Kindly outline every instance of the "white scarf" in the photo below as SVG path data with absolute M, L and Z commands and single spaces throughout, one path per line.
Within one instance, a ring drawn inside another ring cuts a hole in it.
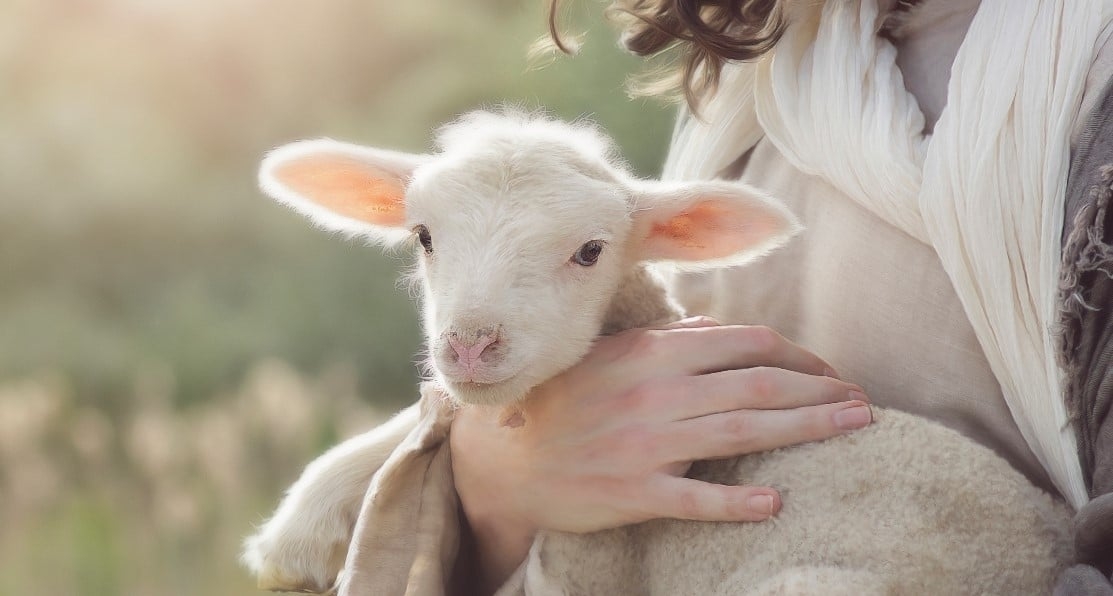
M 1062 494 L 1077 508 L 1087 501 L 1075 437 L 1062 398 L 1063 379 L 1050 330 L 1056 321 L 1060 244 L 1071 135 L 1098 36 L 1113 16 L 1113 0 L 983 0 L 952 66 L 946 106 L 931 138 L 922 134 L 924 119 L 915 100 L 905 88 L 893 45 L 876 34 L 879 29 L 877 0 L 829 0 L 799 13 L 775 49 L 754 63 L 727 65 L 717 94 L 704 104 L 700 118 L 680 122 L 665 169 L 666 178 L 711 178 L 764 136 L 799 170 L 817 175 L 894 226 L 935 248 L 968 316 L 1021 433 Z

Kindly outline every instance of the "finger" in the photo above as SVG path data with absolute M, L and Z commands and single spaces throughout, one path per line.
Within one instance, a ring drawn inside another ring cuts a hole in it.
M 654 517 L 704 521 L 762 521 L 775 515 L 781 508 L 780 495 L 770 487 L 730 486 L 714 484 L 687 478 L 659 475 L 652 480 L 647 492 L 648 506 Z
M 671 329 L 694 328 L 719 326 L 720 324 L 717 320 L 711 317 L 701 315 L 686 318 L 664 325 L 659 329 Z
M 686 374 L 697 374 L 761 366 L 782 368 L 810 374 L 837 377 L 832 367 L 820 358 L 767 327 L 757 326 L 718 325 L 714 326 L 686 327 L 663 330 L 644 330 L 631 338 L 631 350 L 636 360 L 645 359 L 663 375 Z
M 744 454 L 762 452 L 791 445 L 821 440 L 851 432 L 869 425 L 873 419 L 872 411 L 867 403 L 860 400 L 782 410 L 742 410 L 711 415 L 677 422 L 662 431 L 661 444 L 676 445 L 676 462 L 731 457 Z
M 656 406 L 664 418 L 677 420 L 742 409 L 776 410 L 853 400 L 870 401 L 860 386 L 824 376 L 817 376 L 779 368 L 758 367 L 739 370 L 731 370 L 661 382 L 650 386 L 658 395 Z

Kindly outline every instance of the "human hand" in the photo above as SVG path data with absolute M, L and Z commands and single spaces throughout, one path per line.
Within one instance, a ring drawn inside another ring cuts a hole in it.
M 658 330 L 638 329 L 599 339 L 582 362 L 533 390 L 521 408 L 521 420 L 508 426 L 498 409 L 469 406 L 458 411 L 450 436 L 455 484 L 487 575 L 505 578 L 524 557 L 536 530 L 588 532 L 664 517 L 699 520 L 758 521 L 774 516 L 782 505 L 777 491 L 770 487 L 716 485 L 682 477 L 694 460 L 730 457 L 834 436 L 865 426 L 872 418 L 862 388 L 838 379 L 824 361 L 765 327 L 723 326 L 701 316 Z

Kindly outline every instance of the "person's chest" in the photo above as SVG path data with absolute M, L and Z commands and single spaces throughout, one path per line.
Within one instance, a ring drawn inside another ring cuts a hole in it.
M 981 0 L 879 0 L 879 7 L 886 16 L 880 36 L 891 41 L 897 50 L 897 63 L 901 70 L 907 90 L 916 98 L 925 117 L 926 132 L 930 132 L 945 106 L 951 66 L 977 10 Z

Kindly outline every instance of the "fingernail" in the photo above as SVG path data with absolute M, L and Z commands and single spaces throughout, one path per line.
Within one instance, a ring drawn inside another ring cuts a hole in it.
M 848 393 L 850 400 L 855 400 L 864 402 L 869 403 L 870 401 L 868 397 L 860 387 L 856 389 L 851 389 Z
M 753 511 L 763 515 L 772 516 L 773 512 L 774 500 L 770 495 L 755 495 L 747 498 L 747 506 Z
M 827 366 L 824 370 L 824 376 L 831 378 L 837 379 L 841 380 L 837 372 L 833 369 Z
M 872 411 L 868 405 L 860 405 L 843 409 L 834 414 L 834 422 L 837 427 L 842 430 L 847 431 L 859 429 L 868 425 L 872 420 Z

